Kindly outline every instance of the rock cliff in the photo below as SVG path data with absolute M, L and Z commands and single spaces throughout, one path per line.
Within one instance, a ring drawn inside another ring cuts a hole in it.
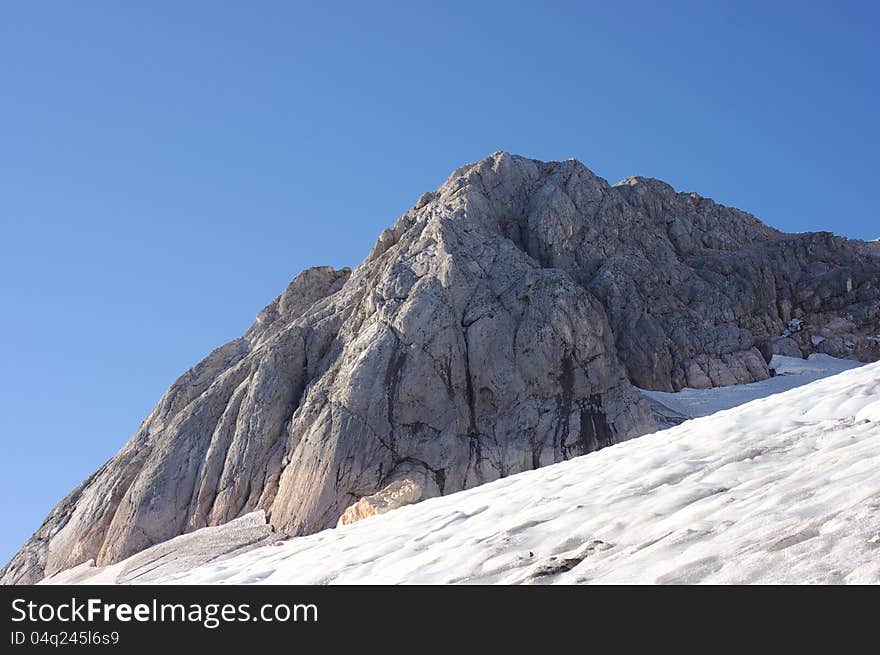
M 664 391 L 750 382 L 768 377 L 770 356 L 818 352 L 870 361 L 880 358 L 880 254 L 873 245 L 821 233 L 785 235 L 742 212 L 655 180 L 635 177 L 612 186 L 575 160 L 549 163 L 498 153 L 456 171 L 437 191 L 426 194 L 379 238 L 366 260 L 353 270 L 315 268 L 303 272 L 262 312 L 244 336 L 216 350 L 175 382 L 122 450 L 58 504 L 39 529 L 0 574 L 2 583 L 29 583 L 88 560 L 107 565 L 181 534 L 263 510 L 276 531 L 295 535 L 313 532 L 386 506 L 457 491 L 521 471 L 574 457 L 656 429 L 653 413 L 635 387 Z

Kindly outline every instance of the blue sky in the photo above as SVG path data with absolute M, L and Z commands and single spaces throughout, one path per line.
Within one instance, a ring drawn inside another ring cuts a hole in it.
M 118 450 L 174 379 L 214 347 L 243 333 L 258 312 L 304 267 L 318 264 L 355 265 L 366 255 L 379 232 L 456 167 L 501 149 L 543 159 L 577 158 L 611 182 L 633 174 L 653 176 L 754 213 L 770 224 L 789 231 L 828 230 L 860 239 L 880 236 L 875 207 L 878 146 L 878 12 L 875 3 L 697 2 L 529 2 L 272 3 L 154 2 L 8 2 L 0 8 L 0 337 L 4 346 L 0 384 L 0 503 L 0 560 L 6 561 L 57 501 Z

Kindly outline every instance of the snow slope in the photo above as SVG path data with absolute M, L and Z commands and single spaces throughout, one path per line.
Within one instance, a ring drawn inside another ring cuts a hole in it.
M 770 368 L 777 372 L 775 376 L 762 381 L 746 384 L 700 389 L 686 388 L 674 393 L 645 390 L 641 390 L 642 394 L 683 416 L 691 418 L 705 416 L 741 405 L 750 401 L 787 391 L 811 382 L 861 366 L 859 361 L 836 358 L 824 354 L 814 353 L 807 359 L 786 356 L 774 355 L 770 363 Z
M 874 543 L 880 527 L 880 364 L 869 365 L 557 465 L 517 475 L 464 492 L 427 501 L 348 526 L 259 549 L 164 580 L 171 582 L 200 583 L 302 583 L 595 582 L 610 583 L 701 582 L 880 583 L 880 544 Z
M 57 573 L 44 580 L 39 584 L 150 584 L 163 577 L 191 569 L 209 562 L 219 561 L 250 549 L 275 543 L 281 537 L 267 521 L 264 510 L 257 510 L 221 525 L 208 527 L 167 540 L 137 553 L 118 563 L 101 567 L 94 567 L 94 559 Z
M 865 366 L 565 462 L 510 477 L 463 492 L 426 501 L 347 526 L 289 540 L 157 579 L 169 583 L 858 583 L 880 583 L 880 365 Z M 101 583 L 114 577 L 97 568 Z

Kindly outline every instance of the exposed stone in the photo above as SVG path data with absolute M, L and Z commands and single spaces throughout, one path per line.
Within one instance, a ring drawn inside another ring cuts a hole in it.
M 769 362 L 773 355 L 779 355 L 797 357 L 803 357 L 803 354 L 796 340 L 789 336 L 781 336 L 777 337 L 772 337 L 766 341 L 761 346 L 761 352 L 767 362 Z
M 423 499 L 423 487 L 418 482 L 408 479 L 394 481 L 376 493 L 362 498 L 355 503 L 346 508 L 339 520 L 338 525 L 347 525 L 369 517 L 385 513 L 403 506 L 417 502 Z
M 89 560 L 106 565 L 182 534 L 263 509 L 277 530 L 298 536 L 335 525 L 347 509 L 404 478 L 419 483 L 424 496 L 449 493 L 582 454 L 655 429 L 650 409 L 633 386 L 665 391 L 756 381 L 770 376 L 765 357 L 794 318 L 801 329 L 789 335 L 804 356 L 815 350 L 869 361 L 880 357 L 880 345 L 869 338 L 880 333 L 880 251 L 875 244 L 853 242 L 827 233 L 784 235 L 745 213 L 694 194 L 678 193 L 661 181 L 636 177 L 612 186 L 575 160 L 545 163 L 500 153 L 459 169 L 437 191 L 427 194 L 380 237 L 365 261 L 352 271 L 320 267 L 300 273 L 242 337 L 217 350 L 175 382 L 124 449 L 63 500 L 0 575 L 0 582 L 29 582 Z M 814 347 L 810 334 L 826 337 Z
M 600 540 L 593 540 L 582 546 L 579 550 L 572 553 L 549 557 L 545 562 L 535 566 L 528 578 L 532 580 L 560 574 L 571 570 L 592 555 L 610 549 L 614 546 Z

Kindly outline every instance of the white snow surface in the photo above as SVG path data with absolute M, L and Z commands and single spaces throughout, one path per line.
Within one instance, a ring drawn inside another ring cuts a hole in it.
M 674 393 L 645 390 L 640 390 L 644 395 L 687 417 L 701 417 L 738 406 L 756 399 L 787 391 L 820 379 L 862 366 L 859 361 L 835 358 L 825 354 L 816 353 L 811 355 L 806 360 L 795 357 L 774 355 L 769 366 L 776 372 L 775 376 L 755 383 L 705 389 L 686 388 Z
M 265 512 L 257 510 L 218 526 L 211 526 L 178 536 L 141 551 L 118 563 L 101 567 L 94 567 L 94 560 L 90 560 L 79 565 L 57 573 L 43 580 L 40 584 L 108 584 L 151 583 L 160 578 L 228 557 L 261 546 L 276 542 L 280 537 L 267 522 Z
M 425 501 L 346 526 L 288 540 L 160 578 L 157 582 L 193 584 L 308 583 L 880 583 L 880 363 L 864 366 L 592 453 L 569 461 L 505 478 L 470 490 Z M 112 581 L 105 569 L 94 569 L 97 583 Z M 700 411 L 709 411 L 722 401 L 699 402 Z M 812 359 L 795 366 L 816 365 Z M 86 574 L 77 581 L 91 582 Z

